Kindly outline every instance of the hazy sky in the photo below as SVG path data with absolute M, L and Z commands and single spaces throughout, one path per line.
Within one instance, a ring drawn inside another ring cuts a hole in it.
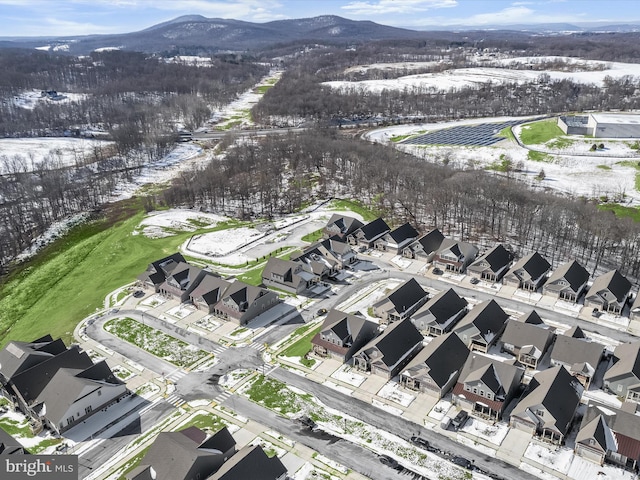
M 369 20 L 387 25 L 419 29 L 422 25 L 483 25 L 560 22 L 629 22 L 640 21 L 640 0 L 533 0 L 515 1 L 493 0 L 0 0 L 0 36 L 29 36 L 52 35 L 58 36 L 132 32 L 182 15 L 198 14 L 208 17 L 231 18 L 256 22 L 293 18 L 302 18 L 328 14 L 338 15 L 355 20 Z

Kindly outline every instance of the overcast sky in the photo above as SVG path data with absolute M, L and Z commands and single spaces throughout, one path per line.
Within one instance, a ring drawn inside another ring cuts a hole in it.
M 533 0 L 515 1 L 493 0 L 0 0 L 0 36 L 57 36 L 132 32 L 182 15 L 198 14 L 208 17 L 229 18 L 257 22 L 331 14 L 355 20 L 370 20 L 381 24 L 419 29 L 426 25 L 466 25 L 477 26 L 506 24 L 562 22 L 640 22 L 640 0 Z

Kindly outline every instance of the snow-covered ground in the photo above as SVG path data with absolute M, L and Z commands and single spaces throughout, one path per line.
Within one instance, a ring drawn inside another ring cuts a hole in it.
M 501 162 L 503 157 L 510 158 L 514 164 L 522 165 L 521 172 L 511 172 L 515 176 L 536 189 L 550 188 L 573 196 L 584 196 L 590 198 L 607 197 L 629 205 L 640 204 L 640 194 L 635 187 L 636 168 L 623 164 L 639 158 L 624 140 L 602 140 L 609 150 L 592 156 L 589 147 L 593 142 L 584 145 L 584 151 L 579 154 L 550 154 L 542 161 L 529 160 L 529 149 L 520 147 L 516 142 L 504 141 L 490 147 L 466 146 L 416 146 L 401 144 L 395 144 L 398 148 L 435 163 L 441 162 L 445 157 L 450 159 L 450 165 L 459 168 L 476 168 L 481 169 Z M 505 117 L 481 119 L 469 119 L 457 122 L 448 122 L 398 126 L 375 130 L 366 135 L 370 141 L 388 143 L 392 137 L 429 132 L 462 125 L 475 125 L 485 123 L 500 123 L 506 121 Z M 581 140 L 577 139 L 575 145 L 566 148 L 582 149 Z M 530 145 L 535 149 L 546 150 L 543 145 Z M 544 180 L 537 179 L 541 170 L 544 170 Z
M 464 432 L 476 437 L 479 437 L 489 442 L 498 446 L 501 445 L 509 430 L 509 426 L 504 422 L 497 422 L 494 424 L 490 424 L 474 417 L 470 417 L 469 419 L 461 429 Z
M 242 246 L 246 245 L 251 242 L 258 240 L 264 237 L 266 233 L 250 227 L 240 227 L 229 230 L 225 230 L 194 236 L 189 243 L 189 250 L 197 252 L 208 256 L 217 257 L 228 255 L 235 251 Z
M 357 371 L 351 366 L 346 364 L 341 365 L 331 376 L 332 377 L 353 386 L 358 387 L 368 378 L 355 372 Z
M 382 387 L 377 393 L 379 397 L 387 399 L 399 404 L 404 407 L 408 407 L 415 398 L 415 396 L 402 391 L 400 385 L 395 382 L 389 382 Z
M 47 103 L 62 103 L 77 102 L 84 99 L 89 95 L 83 94 L 64 92 L 57 92 L 60 98 L 56 100 L 52 100 L 46 96 L 42 96 L 42 91 L 34 89 L 33 90 L 29 90 L 13 97 L 10 101 L 17 107 L 28 109 L 34 109 L 38 104 Z
M 134 232 L 135 235 L 141 231 L 146 236 L 152 238 L 156 238 L 173 235 L 175 231 L 194 231 L 198 228 L 208 228 L 213 227 L 222 222 L 228 221 L 229 218 L 215 214 L 182 209 L 170 209 L 172 210 L 151 212 L 143 219 Z
M 349 90 L 354 88 L 379 94 L 384 90 L 400 90 L 418 88 L 428 91 L 439 92 L 468 87 L 478 87 L 490 82 L 499 84 L 510 83 L 524 84 L 538 81 L 540 75 L 548 75 L 551 81 L 558 81 L 568 79 L 578 83 L 591 84 L 602 86 L 607 76 L 616 79 L 629 75 L 635 77 L 640 76 L 640 64 L 590 61 L 565 57 L 543 57 L 547 60 L 562 59 L 574 62 L 577 66 L 577 71 L 571 72 L 548 70 L 530 70 L 509 68 L 516 63 L 522 64 L 542 61 L 541 57 L 518 57 L 493 62 L 498 66 L 483 66 L 480 62 L 478 67 L 452 69 L 441 72 L 408 75 L 392 79 L 366 80 L 354 82 L 350 81 L 331 81 L 323 84 L 338 90 Z M 405 64 L 397 63 L 386 69 L 416 69 L 421 67 L 413 61 Z M 367 66 L 358 66 L 348 68 L 347 73 L 362 69 Z M 589 65 L 602 69 L 591 71 Z M 424 62 L 423 67 L 427 66 L 432 62 Z M 377 68 L 381 68 L 383 64 L 377 64 Z
M 13 172 L 17 166 L 17 171 L 28 172 L 38 169 L 48 157 L 56 162 L 53 166 L 58 167 L 83 165 L 90 160 L 90 155 L 96 148 L 100 149 L 108 147 L 112 142 L 91 139 L 60 137 L 38 137 L 34 138 L 6 138 L 0 139 L 0 173 L 4 174 Z

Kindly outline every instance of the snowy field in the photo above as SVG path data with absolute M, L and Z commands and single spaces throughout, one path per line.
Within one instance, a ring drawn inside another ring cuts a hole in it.
M 43 97 L 40 90 L 34 89 L 23 92 L 10 100 L 17 107 L 33 110 L 38 104 L 57 104 L 62 103 L 77 102 L 88 97 L 88 94 L 83 94 L 63 92 L 57 92 L 62 98 L 55 100 L 50 99 L 45 96 Z
M 616 79 L 629 75 L 636 77 L 640 76 L 640 64 L 634 64 L 615 62 L 588 61 L 566 57 L 519 57 L 510 59 L 492 60 L 497 66 L 484 66 L 479 60 L 478 67 L 452 69 L 441 72 L 408 75 L 393 79 L 367 80 L 354 82 L 346 81 L 333 81 L 323 83 L 334 89 L 344 91 L 354 89 L 380 94 L 384 90 L 399 90 L 418 88 L 428 91 L 439 92 L 468 87 L 479 87 L 490 82 L 498 84 L 511 83 L 527 83 L 536 82 L 541 75 L 548 75 L 553 82 L 568 79 L 578 83 L 591 84 L 602 86 L 607 76 Z M 544 59 L 549 61 L 558 60 L 566 60 L 576 65 L 577 71 L 571 72 L 548 70 L 526 70 L 508 68 L 513 65 L 539 62 Z M 415 69 L 430 66 L 433 62 L 418 63 L 409 61 L 408 63 L 376 64 L 376 68 L 388 70 L 397 69 Z M 347 69 L 345 73 L 366 69 L 374 66 L 358 66 Z M 594 66 L 602 70 L 589 70 L 590 66 Z
M 89 161 L 91 153 L 97 148 L 104 148 L 109 146 L 112 142 L 88 139 L 61 137 L 38 137 L 34 138 L 6 138 L 0 139 L 0 173 L 5 174 L 13 171 L 12 164 L 14 160 L 19 160 L 17 164 L 21 171 L 34 171 L 48 158 L 60 163 L 60 166 L 67 166 L 82 165 Z
M 243 246 L 249 243 L 263 238 L 266 234 L 254 228 L 246 227 L 240 227 L 232 229 L 198 235 L 193 237 L 189 245 L 189 250 L 191 250 L 209 256 L 218 257 L 228 255 Z
M 506 140 L 490 147 L 466 146 L 419 146 L 396 144 L 398 148 L 435 163 L 441 163 L 443 158 L 449 158 L 451 167 L 464 169 L 473 168 L 482 169 L 501 162 L 501 157 L 509 157 L 513 163 L 522 165 L 522 172 L 511 172 L 517 178 L 521 179 L 535 189 L 552 189 L 573 196 L 585 196 L 589 198 L 607 197 L 613 200 L 631 205 L 640 205 L 640 193 L 635 188 L 636 168 L 622 164 L 639 158 L 623 141 L 617 140 L 597 139 L 607 145 L 608 151 L 591 155 L 588 148 L 594 141 L 584 144 L 584 152 L 577 154 L 549 154 L 544 161 L 529 160 L 529 150 L 513 142 Z M 509 119 L 503 117 L 481 119 L 470 119 L 458 122 L 449 122 L 399 126 L 380 129 L 368 133 L 366 138 L 375 142 L 388 143 L 394 136 L 411 135 L 439 130 L 455 126 L 502 122 Z M 569 136 L 559 138 L 569 138 L 577 140 L 570 148 L 575 150 L 581 148 L 582 138 Z M 543 180 L 535 179 L 542 169 L 546 175 Z M 534 149 L 546 150 L 542 145 L 530 145 Z
M 165 211 L 151 212 L 141 222 L 133 233 L 136 234 L 142 232 L 143 235 L 150 238 L 159 238 L 174 235 L 176 231 L 194 231 L 198 228 L 208 228 L 215 227 L 218 223 L 225 222 L 230 218 L 214 214 L 183 209 L 172 209 Z

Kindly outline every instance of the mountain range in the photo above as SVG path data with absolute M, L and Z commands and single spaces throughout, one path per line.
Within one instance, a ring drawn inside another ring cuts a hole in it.
M 75 54 L 85 54 L 98 49 L 115 49 L 132 50 L 154 53 L 172 52 L 186 54 L 198 54 L 225 51 L 235 52 L 259 50 L 276 46 L 305 42 L 344 44 L 391 39 L 427 39 L 436 37 L 436 31 L 414 30 L 387 26 L 368 21 L 355 21 L 331 15 L 302 19 L 281 20 L 264 23 L 254 23 L 230 19 L 208 18 L 198 15 L 188 15 L 155 25 L 137 32 L 113 35 L 98 35 L 67 37 L 13 38 L 0 38 L 0 47 L 14 47 L 47 49 Z M 560 24 L 495 26 L 482 29 L 462 26 L 446 27 L 447 32 L 438 32 L 438 38 L 445 38 L 463 30 L 466 37 L 475 36 L 479 39 L 484 35 L 495 34 L 497 30 L 514 35 L 551 34 L 563 34 L 569 32 L 619 32 L 640 31 L 640 25 L 606 25 L 591 23 L 587 24 Z

